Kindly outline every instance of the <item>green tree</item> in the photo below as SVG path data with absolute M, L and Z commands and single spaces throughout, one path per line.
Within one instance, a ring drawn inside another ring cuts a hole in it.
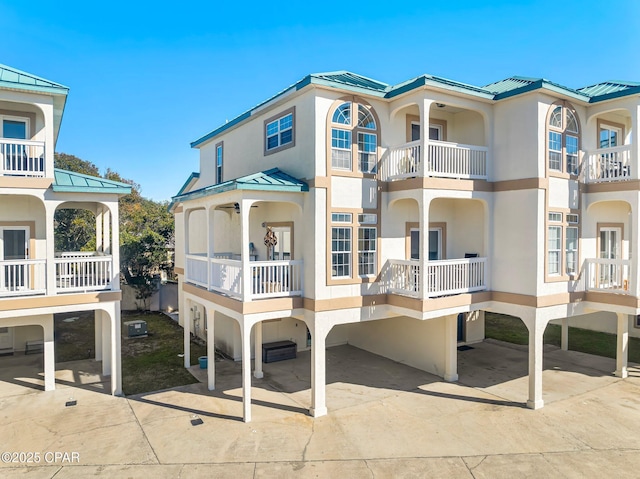
M 122 177 L 115 171 L 108 169 L 103 177 L 110 180 L 126 183 L 132 186 L 131 194 L 121 197 L 119 201 L 119 213 L 121 270 L 123 281 L 136 289 L 136 299 L 144 301 L 145 309 L 148 309 L 148 300 L 158 287 L 156 277 L 163 269 L 171 274 L 173 266 L 168 252 L 174 243 L 174 224 L 173 217 L 167 209 L 168 202 L 158 202 L 142 197 L 139 185 L 133 181 Z M 76 246 L 84 243 L 77 249 L 95 247 L 95 221 L 90 212 L 82 211 L 64 225 L 60 222 L 58 230 L 69 227 L 71 232 L 59 231 L 62 240 L 67 244 Z M 56 156 L 57 167 L 95 176 L 99 176 L 98 168 L 92 163 L 80 159 L 72 155 L 61 154 Z M 90 221 L 83 214 L 88 212 Z

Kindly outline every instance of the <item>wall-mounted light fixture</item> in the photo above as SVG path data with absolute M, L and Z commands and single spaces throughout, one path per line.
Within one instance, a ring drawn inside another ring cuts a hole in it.
M 237 214 L 240 214 L 240 207 L 239 203 L 234 203 L 234 209 Z

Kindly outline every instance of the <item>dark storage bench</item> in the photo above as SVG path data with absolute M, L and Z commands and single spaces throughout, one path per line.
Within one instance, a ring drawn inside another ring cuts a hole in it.
M 267 343 L 262 345 L 262 359 L 264 363 L 267 363 L 296 358 L 296 351 L 297 347 L 295 342 L 289 341 L 279 341 L 277 342 Z

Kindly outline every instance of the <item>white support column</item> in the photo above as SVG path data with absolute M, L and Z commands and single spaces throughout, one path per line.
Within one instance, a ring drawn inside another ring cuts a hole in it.
M 242 358 L 242 378 L 243 400 L 243 418 L 244 422 L 251 422 L 251 358 L 250 339 L 251 327 L 246 324 L 241 324 Z
M 111 330 L 111 367 L 112 371 L 111 378 L 111 391 L 112 395 L 117 396 L 122 395 L 122 379 L 121 356 L 121 318 L 120 303 L 116 302 L 112 313 Z
M 95 342 L 95 361 L 101 361 L 102 359 L 102 314 L 102 310 L 96 309 L 94 312 L 94 320 Z
M 565 351 L 569 350 L 568 349 L 568 335 L 569 337 L 568 328 L 568 317 L 567 319 L 566 317 L 562 319 L 561 332 L 561 349 Z
M 427 168 L 429 161 L 428 150 L 429 128 L 429 118 L 431 105 L 434 101 L 430 100 L 424 99 L 420 111 L 421 133 L 420 131 L 421 148 L 420 171 L 420 176 L 425 176 L 429 173 Z
M 111 289 L 115 291 L 120 291 L 120 265 L 119 242 L 119 215 L 117 206 L 117 202 L 111 213 L 111 243 L 109 246 L 112 257 L 112 269 L 113 267 L 112 276 L 113 280 L 112 281 Z
M 444 380 L 448 382 L 454 382 L 458 380 L 457 365 L 457 315 L 450 315 L 444 318 L 446 322 L 445 327 L 445 365 Z
M 103 220 L 104 210 L 102 206 L 98 206 L 96 213 L 96 219 L 95 217 L 96 225 L 96 252 L 100 253 L 104 253 L 104 248 L 103 231 L 102 233 L 103 225 Z
M 212 281 L 211 270 L 211 263 L 210 259 L 212 255 L 212 247 L 211 243 L 212 239 L 211 228 L 211 213 L 210 208 L 205 208 L 206 224 L 206 242 L 207 248 L 206 252 L 207 262 L 207 289 L 211 290 Z
M 529 361 L 529 398 L 527 402 L 527 407 L 531 409 L 539 409 L 544 406 L 544 402 L 542 398 L 542 384 L 543 362 L 543 336 L 546 323 L 534 317 L 525 322 L 529 332 L 529 345 L 528 349 Z
M 254 333 L 254 346 L 255 350 L 254 357 L 254 378 L 260 379 L 264 377 L 263 369 L 262 364 L 262 322 L 258 322 L 255 326 Z
M 615 376 L 622 378 L 628 377 L 628 371 L 627 367 L 628 359 L 628 343 L 629 335 L 628 330 L 629 320 L 628 315 L 619 313 L 617 313 L 617 341 L 616 364 Z
M 242 301 L 251 301 L 251 282 L 250 257 L 249 244 L 250 240 L 249 229 L 249 218 L 252 201 L 248 200 L 241 200 L 240 206 L 241 224 L 241 250 L 242 272 Z
M 327 414 L 326 399 L 326 336 L 328 332 L 316 318 L 311 331 L 312 344 L 311 357 L 311 376 L 312 396 L 311 407 L 309 411 L 312 417 L 319 417 Z
M 108 208 L 105 208 L 103 215 L 103 238 L 104 254 L 111 254 L 111 229 L 115 230 L 117 223 L 114 218 L 113 222 L 110 221 L 112 215 L 112 211 Z M 118 239 L 114 236 L 114 240 L 118 241 Z M 113 209 L 117 211 L 117 207 Z M 114 243 L 119 245 L 119 242 Z
M 629 258 L 631 259 L 629 292 L 634 296 L 640 295 L 640 215 L 640 193 L 634 192 L 634 197 L 632 201 L 631 214 L 628 216 L 630 225 L 629 246 Z M 638 136 L 634 134 L 634 139 Z M 634 141 L 640 143 L 637 139 Z
M 419 254 L 420 272 L 420 298 L 424 300 L 428 298 L 428 290 L 427 285 L 429 258 L 429 210 L 431 198 L 428 191 L 422 189 L 422 196 L 419 207 L 419 244 L 420 250 Z
M 213 391 L 215 388 L 215 333 L 214 329 L 215 323 L 215 311 L 211 308 L 206 308 L 207 340 L 207 353 L 208 361 L 207 370 L 208 390 Z
M 183 343 L 184 347 L 183 349 L 184 357 L 184 367 L 187 368 L 191 367 L 190 360 L 190 337 L 191 333 L 192 313 L 191 309 L 194 304 L 189 300 L 185 301 L 186 306 L 186 310 L 184 313 L 183 331 L 184 331 Z
M 45 391 L 50 391 L 55 390 L 55 357 L 54 334 L 53 315 L 51 314 L 47 320 L 43 324 L 44 359 L 44 379 Z
M 45 246 L 46 252 L 46 285 L 47 295 L 52 295 L 56 294 L 56 266 L 54 262 L 55 254 L 54 221 L 55 205 L 45 201 L 45 226 L 46 242 Z M 35 236 L 35 231 L 31 233 Z M 35 252 L 31 252 L 32 255 Z
M 101 323 L 102 331 L 102 376 L 110 376 L 112 373 L 112 343 L 111 339 L 112 335 L 111 329 L 112 329 L 111 323 L 113 322 L 113 316 L 103 311 Z

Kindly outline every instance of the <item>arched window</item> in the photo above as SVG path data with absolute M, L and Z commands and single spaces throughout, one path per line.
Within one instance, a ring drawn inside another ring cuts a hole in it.
M 551 108 L 547 125 L 548 153 L 548 164 L 549 170 L 568 173 L 571 175 L 578 175 L 579 169 L 580 130 L 575 111 L 568 103 L 564 102 L 560 104 L 554 104 Z
M 333 170 L 341 170 L 352 171 L 354 166 L 352 159 L 355 154 L 358 158 L 357 171 L 367 174 L 375 174 L 377 170 L 377 155 L 378 139 L 376 119 L 371 107 L 362 103 L 347 101 L 341 103 L 336 107 L 331 116 L 331 165 Z M 357 121 L 356 123 L 355 111 L 357 111 Z

